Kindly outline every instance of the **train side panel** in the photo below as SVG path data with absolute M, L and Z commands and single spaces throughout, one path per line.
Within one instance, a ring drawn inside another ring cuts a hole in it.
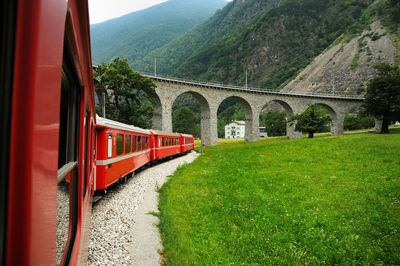
M 181 152 L 183 153 L 192 150 L 194 150 L 194 139 L 193 135 L 187 134 L 181 134 L 181 142 L 182 140 L 181 147 Z
M 96 190 L 103 190 L 140 167 L 151 161 L 151 137 L 150 133 L 146 134 L 139 132 L 128 131 L 109 128 L 101 129 L 98 129 L 98 148 L 97 165 Z
M 179 134 L 169 133 L 165 133 L 153 131 L 152 132 L 154 135 L 154 145 L 155 159 L 159 159 L 167 157 L 181 153 L 180 138 Z
M 86 262 L 87 250 L 87 232 L 90 221 L 91 203 L 91 184 L 94 171 L 93 156 L 93 142 L 95 118 L 91 66 L 89 26 L 86 1 L 69 0 L 38 1 L 20 0 L 17 3 L 15 50 L 13 69 L 13 82 L 12 91 L 8 183 L 8 200 L 6 224 L 7 228 L 3 260 L 8 265 L 56 265 L 56 253 L 60 253 L 64 259 L 65 263 L 73 265 Z M 69 82 L 76 84 L 76 101 L 74 105 L 76 127 L 74 143 L 76 147 L 75 157 L 76 163 L 72 162 L 59 166 L 67 160 L 61 160 L 60 146 L 64 145 L 63 116 L 62 110 L 69 107 L 64 94 Z M 69 201 L 66 207 L 70 218 L 66 225 L 66 241 L 57 250 L 57 189 L 60 178 L 60 169 L 66 175 L 73 176 Z M 71 69 L 76 78 L 73 82 L 63 75 L 65 68 Z M 64 61 L 67 57 L 71 60 L 68 67 Z

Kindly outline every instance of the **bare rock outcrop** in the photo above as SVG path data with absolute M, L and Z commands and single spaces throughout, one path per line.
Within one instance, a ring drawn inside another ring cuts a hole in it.
M 285 92 L 297 92 L 316 93 L 346 95 L 364 95 L 366 82 L 375 76 L 376 70 L 372 67 L 377 63 L 382 62 L 393 63 L 396 56 L 396 50 L 389 35 L 380 22 L 376 21 L 370 25 L 370 29 L 363 31 L 361 35 L 354 38 L 347 42 L 342 41 L 335 44 L 330 47 L 324 52 L 314 59 L 314 61 L 302 71 L 298 76 L 281 90 Z

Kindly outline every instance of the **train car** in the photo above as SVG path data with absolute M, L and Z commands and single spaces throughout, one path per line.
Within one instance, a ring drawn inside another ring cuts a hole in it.
M 180 138 L 181 146 L 180 144 L 181 151 L 179 152 L 183 153 L 187 152 L 191 150 L 194 150 L 194 139 L 193 135 L 189 134 L 180 134 Z
M 144 165 L 152 160 L 151 153 L 151 148 L 153 145 L 153 140 L 152 135 L 149 130 L 143 129 L 97 116 L 96 132 L 97 136 L 96 147 L 97 152 L 96 159 L 96 171 L 95 190 L 106 190 L 108 186 L 116 182 L 120 179 L 124 178 L 135 170 Z
M 155 160 L 160 159 L 181 153 L 181 148 L 180 144 L 181 142 L 180 135 L 176 133 L 172 133 L 159 131 L 155 130 L 151 130 L 154 139 L 153 154 L 153 159 Z
M 9 1 L 0 1 L 0 19 L 2 28 L 0 42 L 0 127 L 0 264 L 13 265 L 68 265 L 85 264 L 87 260 L 88 231 L 90 222 L 92 189 L 94 170 L 94 131 L 95 117 L 88 9 L 87 0 L 23 0 Z M 69 184 L 63 180 L 67 176 L 71 179 Z

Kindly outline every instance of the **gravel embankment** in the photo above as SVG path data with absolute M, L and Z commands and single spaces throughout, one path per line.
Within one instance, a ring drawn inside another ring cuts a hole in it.
M 108 191 L 108 192 L 99 202 L 95 203 L 93 207 L 89 246 L 89 250 L 88 265 L 138 265 L 135 261 L 133 243 L 142 243 L 146 241 L 156 241 L 157 243 L 148 243 L 144 246 L 159 246 L 159 240 L 142 236 L 147 239 L 134 239 L 132 232 L 135 222 L 135 215 L 138 208 L 143 202 L 145 193 L 150 190 L 155 191 L 166 179 L 166 177 L 170 175 L 181 165 L 192 162 L 199 155 L 194 152 L 187 154 L 187 155 L 152 166 L 138 173 L 134 176 L 128 179 L 127 183 L 118 184 Z M 153 252 L 156 261 L 160 261 L 160 256 L 157 252 Z M 151 197 L 150 200 L 158 200 Z

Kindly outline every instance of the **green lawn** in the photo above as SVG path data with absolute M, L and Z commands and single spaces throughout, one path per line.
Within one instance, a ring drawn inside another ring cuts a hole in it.
M 205 148 L 205 153 L 192 164 L 179 168 L 172 178 L 161 188 L 160 201 L 160 226 L 167 265 L 197 265 L 300 264 L 400 264 L 400 129 L 392 129 L 389 135 L 371 134 L 355 134 L 331 137 L 323 135 L 313 139 L 288 140 L 284 138 L 267 139 L 254 143 L 234 143 Z

